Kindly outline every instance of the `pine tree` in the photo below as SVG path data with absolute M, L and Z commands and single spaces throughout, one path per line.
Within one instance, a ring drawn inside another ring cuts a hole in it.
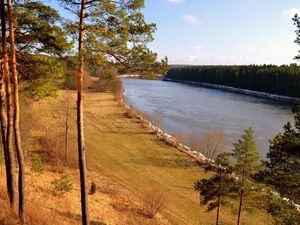
M 3 61 L 2 78 L 4 82 L 5 86 L 6 113 L 6 122 L 7 120 L 5 135 L 4 153 L 5 153 L 6 176 L 7 184 L 7 189 L 11 206 L 14 206 L 15 202 L 16 193 L 15 182 L 14 168 L 15 168 L 14 158 L 14 154 L 12 146 L 12 131 L 13 123 L 11 103 L 11 86 L 9 70 L 8 59 L 7 47 L 6 34 L 6 20 L 5 22 L 6 14 L 5 5 L 4 0 L 1 0 L 1 18 L 2 40 L 2 55 Z M 1 106 L 3 107 L 3 101 Z M 2 108 L 1 111 L 4 109 Z
M 113 64 L 116 62 L 125 66 L 132 65 L 131 59 L 144 59 L 143 62 L 148 62 L 153 66 L 157 65 L 156 60 L 156 55 L 145 47 L 145 43 L 149 42 L 152 38 L 152 34 L 154 30 L 152 24 L 149 25 L 145 23 L 143 15 L 140 11 L 144 4 L 144 0 L 115 0 L 117 1 L 95 0 L 86 1 L 84 0 L 60 0 L 63 6 L 68 10 L 74 13 L 78 16 L 77 21 L 68 24 L 69 31 L 78 34 L 78 46 L 77 101 L 77 121 L 78 143 L 78 149 L 80 173 L 81 189 L 82 221 L 84 225 L 89 224 L 88 211 L 88 202 L 86 186 L 86 166 L 84 136 L 83 111 L 83 91 L 84 65 L 87 59 L 96 63 L 109 62 Z M 127 48 L 130 44 L 133 45 L 132 49 Z M 161 64 L 164 65 L 167 60 L 163 60 Z M 139 69 L 139 65 L 132 64 Z M 134 57 L 127 57 L 132 55 L 134 52 Z
M 72 42 L 68 40 L 67 33 L 63 28 L 63 20 L 58 11 L 46 5 L 40 1 L 13 1 L 13 5 L 15 46 L 16 52 L 17 68 L 19 80 L 23 81 L 24 90 L 27 96 L 35 100 L 38 100 L 47 96 L 55 96 L 57 93 L 57 89 L 53 84 L 52 80 L 62 78 L 64 75 L 64 64 L 61 59 L 62 56 L 68 53 L 73 46 Z
M 270 141 L 270 148 L 267 154 L 267 160 L 263 161 L 264 168 L 260 177 L 262 177 L 265 182 L 275 187 L 278 192 L 284 197 L 290 199 L 299 204 L 300 202 L 300 105 L 298 104 L 294 107 L 293 112 L 295 113 L 294 120 L 294 128 L 289 121 L 284 127 L 284 132 L 277 135 Z
M 19 104 L 19 91 L 18 78 L 16 60 L 15 40 L 14 29 L 14 21 L 12 1 L 8 0 L 7 3 L 9 25 L 10 53 L 11 68 L 12 72 L 14 102 L 13 127 L 14 132 L 15 150 L 16 150 L 19 169 L 18 183 L 19 197 L 19 206 L 18 210 L 19 212 L 19 216 L 22 222 L 25 223 L 25 165 L 24 156 L 21 144 L 21 138 L 19 126 L 20 109 Z
M 254 137 L 253 129 L 251 127 L 245 130 L 245 134 L 241 136 L 241 138 L 238 142 L 233 144 L 234 147 L 233 152 L 233 157 L 235 158 L 236 162 L 234 169 L 239 178 L 239 187 L 240 191 L 239 208 L 238 214 L 237 225 L 240 224 L 244 193 L 247 180 L 251 179 L 251 176 L 258 172 L 261 167 L 259 161 L 260 157 L 256 147 L 256 143 Z
M 220 209 L 221 205 L 224 204 L 223 198 L 227 196 L 231 193 L 237 191 L 234 178 L 231 173 L 232 171 L 232 167 L 230 162 L 230 158 L 231 154 L 229 153 L 220 153 L 216 158 L 215 162 L 210 163 L 205 169 L 206 172 L 214 172 L 214 176 L 208 179 L 201 179 L 195 183 L 195 190 L 198 190 L 200 193 L 200 203 L 204 205 L 208 205 L 208 210 L 212 210 L 217 207 L 216 221 L 216 225 L 219 225 Z

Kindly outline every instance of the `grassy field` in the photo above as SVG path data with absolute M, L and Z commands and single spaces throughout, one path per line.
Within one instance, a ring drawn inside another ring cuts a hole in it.
M 166 144 L 147 129 L 143 128 L 139 120 L 127 116 L 126 112 L 119 104 L 112 93 L 96 93 L 90 92 L 85 94 L 84 101 L 84 117 L 86 137 L 86 145 L 89 175 L 89 182 L 96 181 L 99 192 L 96 196 L 90 196 L 92 217 L 96 221 L 103 220 L 107 224 L 123 225 L 128 224 L 145 224 L 204 225 L 210 225 L 215 224 L 215 211 L 207 212 L 206 207 L 199 205 L 199 195 L 193 188 L 195 181 L 208 175 L 204 171 L 196 162 L 185 154 Z M 26 113 L 22 123 L 23 127 L 22 133 L 25 140 L 24 147 L 27 151 L 27 162 L 31 153 L 39 149 L 38 137 L 45 135 L 49 137 L 63 140 L 66 102 L 66 91 L 61 91 L 57 99 L 47 99 L 22 106 Z M 155 220 L 151 221 L 137 213 L 138 209 L 143 202 L 143 198 L 148 189 L 154 189 L 165 195 L 167 200 L 166 207 Z M 75 189 L 71 193 L 64 197 L 67 202 L 63 205 L 69 205 L 69 221 L 73 214 L 73 224 L 80 222 L 79 186 L 76 169 L 65 168 L 73 180 Z M 70 129 L 69 142 L 70 160 L 69 165 L 76 168 L 76 131 L 75 92 L 70 92 Z M 56 170 L 50 167 L 51 172 L 36 177 L 28 171 L 27 180 L 34 179 L 30 184 L 30 196 L 37 195 L 45 197 L 41 189 L 45 181 L 53 179 L 58 168 L 62 167 L 58 162 Z M 262 210 L 249 210 L 242 213 L 242 225 L 264 225 L 273 224 L 270 216 Z M 235 200 L 230 205 L 221 209 L 221 225 L 235 224 L 238 204 Z M 51 194 L 50 187 L 47 187 L 48 198 L 52 198 L 52 207 L 61 212 L 61 216 L 67 213 L 59 205 L 61 200 Z M 246 197 L 246 206 L 248 198 L 253 200 L 253 196 Z M 31 120 L 30 127 L 27 122 Z M 64 149 L 59 149 L 60 154 Z
M 161 140 L 142 127 L 138 120 L 127 118 L 124 110 L 119 105 L 111 93 L 88 93 L 85 98 L 85 108 L 86 140 L 89 164 L 102 174 L 124 185 L 137 196 L 141 198 L 145 190 L 150 187 L 158 190 L 167 196 L 168 202 L 164 215 L 172 224 L 184 225 L 215 224 L 215 211 L 208 213 L 205 206 L 199 206 L 199 194 L 193 190 L 194 182 L 208 175 L 196 163 L 196 162 L 174 148 L 167 145 Z M 269 216 L 261 212 L 257 212 L 252 215 L 244 212 L 243 219 L 243 224 L 271 224 Z M 221 218 L 222 224 L 235 224 L 237 203 L 233 209 L 224 209 Z

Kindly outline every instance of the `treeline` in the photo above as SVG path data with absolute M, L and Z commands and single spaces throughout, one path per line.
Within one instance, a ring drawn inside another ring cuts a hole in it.
M 166 78 L 178 80 L 190 81 L 197 82 L 214 84 L 228 86 L 262 92 L 293 97 L 300 97 L 300 67 L 295 64 L 285 65 L 280 66 L 272 65 L 264 65 L 260 66 L 256 65 L 238 66 L 188 66 L 171 68 L 167 73 Z

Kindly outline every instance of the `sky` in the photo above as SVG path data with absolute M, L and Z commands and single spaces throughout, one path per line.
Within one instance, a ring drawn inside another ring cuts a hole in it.
M 148 46 L 153 50 L 157 52 L 160 58 L 167 56 L 170 64 L 270 64 L 284 64 L 297 63 L 293 59 L 300 49 L 300 46 L 294 43 L 296 36 L 294 32 L 296 28 L 291 19 L 297 12 L 300 14 L 300 0 L 145 0 L 145 7 L 143 11 L 147 22 L 154 22 L 157 26 L 157 30 L 154 36 L 156 40 Z
M 300 0 L 145 0 L 145 8 L 142 10 L 148 23 L 156 23 L 157 27 L 156 33 L 154 34 L 155 40 L 149 45 L 150 49 L 158 53 L 159 58 L 167 56 L 169 60 L 169 64 L 222 65 L 234 64 L 238 65 L 243 64 L 274 64 L 279 65 L 284 64 L 297 63 L 293 58 L 297 55 L 300 48 L 294 41 L 296 37 L 295 32 L 296 29 L 291 18 L 298 12 L 300 16 Z M 52 0 L 48 0 L 52 6 L 58 7 L 56 1 Z

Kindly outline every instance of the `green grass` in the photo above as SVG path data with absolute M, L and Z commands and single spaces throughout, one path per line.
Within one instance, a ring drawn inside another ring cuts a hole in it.
M 202 169 L 193 161 L 175 149 L 168 146 L 161 141 L 157 140 L 154 135 L 146 134 L 136 134 L 132 135 L 124 134 L 116 134 L 102 133 L 101 135 L 91 132 L 87 132 L 87 149 L 90 149 L 89 158 L 92 158 L 97 170 L 109 177 L 125 185 L 141 197 L 144 190 L 150 187 L 156 189 L 165 194 L 168 200 L 166 213 L 174 224 L 195 224 L 195 218 L 199 217 L 199 211 L 203 211 L 203 206 L 200 210 L 198 206 L 199 195 L 193 190 L 193 183 L 200 177 L 205 176 Z M 209 214 L 209 219 L 202 224 L 214 224 L 208 222 L 213 218 Z
M 215 224 L 215 211 L 207 212 L 205 206 L 199 206 L 199 194 L 193 188 L 194 182 L 198 179 L 207 176 L 201 168 L 184 154 L 158 140 L 152 135 L 140 134 L 130 135 L 126 134 L 100 133 L 87 132 L 87 149 L 89 149 L 89 158 L 93 160 L 93 163 L 98 171 L 116 181 L 124 185 L 140 197 L 148 187 L 154 188 L 165 194 L 168 200 L 166 214 L 168 219 L 174 224 L 184 224 L 188 225 L 207 224 Z M 260 212 L 256 212 L 243 218 L 245 224 L 270 224 L 269 219 L 265 220 L 265 215 Z M 221 224 L 234 224 L 236 215 L 232 213 L 238 209 L 234 208 L 232 209 L 226 209 L 221 212 Z

